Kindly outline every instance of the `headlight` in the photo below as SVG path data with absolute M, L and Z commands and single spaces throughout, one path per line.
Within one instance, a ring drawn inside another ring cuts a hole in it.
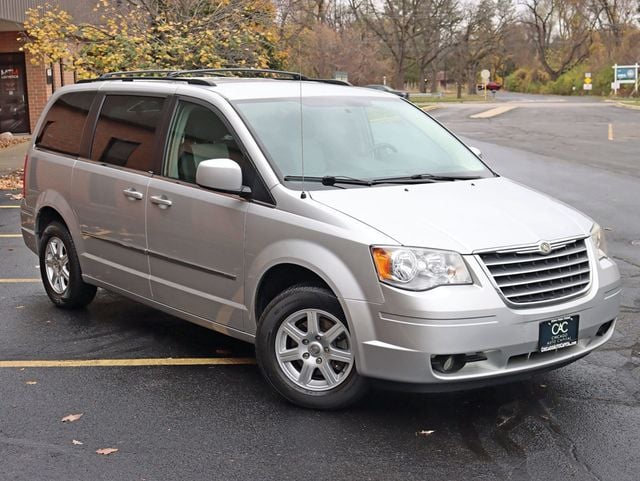
M 592 241 L 596 247 L 598 255 L 598 259 L 603 259 L 601 258 L 607 257 L 607 246 L 605 237 L 603 229 L 595 222 L 591 230 L 591 237 Z
M 442 285 L 471 284 L 472 280 L 469 272 L 460 254 L 455 252 L 416 248 L 374 246 L 371 249 L 374 262 L 380 281 L 398 288 L 416 291 L 422 291 Z

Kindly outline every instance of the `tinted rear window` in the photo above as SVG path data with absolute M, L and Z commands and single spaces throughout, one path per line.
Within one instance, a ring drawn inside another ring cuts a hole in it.
M 80 152 L 80 147 L 83 131 L 88 113 L 97 92 L 74 92 L 62 95 L 48 111 L 41 130 L 36 139 L 36 147 L 45 149 L 64 154 L 77 157 Z
M 156 130 L 160 122 L 165 99 L 157 97 L 126 95 L 108 95 L 105 99 L 99 117 L 94 137 L 91 156 L 91 160 L 143 171 L 149 171 L 156 172 L 159 168 L 159 164 L 154 157 Z

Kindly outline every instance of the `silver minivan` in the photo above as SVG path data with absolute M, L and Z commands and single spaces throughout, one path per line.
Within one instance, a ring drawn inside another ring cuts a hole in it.
M 25 164 L 25 194 L 21 209 L 22 233 L 27 246 L 39 255 L 41 276 L 48 296 L 60 308 L 80 308 L 91 302 L 99 286 L 203 326 L 255 344 L 259 367 L 270 384 L 287 399 L 302 406 L 324 409 L 343 407 L 359 399 L 371 385 L 418 391 L 448 391 L 513 380 L 573 362 L 605 343 L 613 334 L 622 290 L 617 266 L 607 255 L 603 231 L 594 221 L 564 204 L 498 175 L 481 161 L 480 156 L 419 108 L 395 95 L 277 72 L 266 72 L 266 79 L 234 69 L 160 73 L 116 73 L 56 91 L 39 122 Z

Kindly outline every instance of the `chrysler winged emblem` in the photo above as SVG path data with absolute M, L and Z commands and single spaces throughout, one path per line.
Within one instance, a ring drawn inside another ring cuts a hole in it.
M 549 243 L 549 242 L 544 241 L 540 243 L 538 247 L 541 254 L 546 255 L 550 253 L 551 251 L 551 246 Z

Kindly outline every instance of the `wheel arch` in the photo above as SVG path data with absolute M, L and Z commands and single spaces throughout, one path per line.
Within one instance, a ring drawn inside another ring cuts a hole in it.
M 356 275 L 346 262 L 334 252 L 324 246 L 299 240 L 293 241 L 277 242 L 263 250 L 254 260 L 247 270 L 246 283 L 249 310 L 248 321 L 245 327 L 249 333 L 254 334 L 261 314 L 270 301 L 286 288 L 303 283 L 324 287 L 334 294 L 341 306 L 347 321 L 351 323 L 345 299 L 369 300 L 375 302 L 381 299 L 382 295 L 377 282 L 373 282 L 369 285 L 363 285 L 362 276 L 366 280 L 369 276 Z M 371 281 L 377 281 L 374 276 Z M 314 253 L 311 257 L 308 252 Z
M 256 323 L 269 303 L 279 294 L 285 290 L 293 286 L 302 284 L 321 287 L 331 291 L 335 296 L 336 294 L 326 281 L 319 275 L 310 269 L 294 263 L 288 262 L 284 262 L 270 267 L 263 275 L 257 285 L 256 293 L 254 297 L 253 313 Z
M 81 263 L 82 259 L 80 253 L 84 252 L 84 245 L 80 228 L 73 210 L 63 195 L 55 191 L 47 191 L 40 194 L 36 204 L 36 209 L 35 232 L 38 250 L 40 247 L 40 241 L 42 233 L 48 224 L 55 220 L 59 221 L 67 228 L 71 235 Z

